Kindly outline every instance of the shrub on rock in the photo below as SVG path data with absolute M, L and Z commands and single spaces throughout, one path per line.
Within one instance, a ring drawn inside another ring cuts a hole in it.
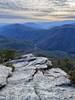
M 73 70 L 69 72 L 69 78 L 72 83 L 75 84 L 75 70 Z
M 1 63 L 11 60 L 15 58 L 16 52 L 13 50 L 2 50 L 4 51 L 0 51 L 0 63 Z

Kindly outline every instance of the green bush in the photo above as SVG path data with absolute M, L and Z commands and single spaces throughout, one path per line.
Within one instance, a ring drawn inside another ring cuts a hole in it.
M 12 72 L 16 71 L 15 70 L 15 66 L 12 65 L 14 64 L 8 63 L 3 64 L 8 67 L 12 68 Z
M 74 70 L 74 65 L 70 59 L 66 58 L 62 59 L 59 59 L 53 60 L 53 66 L 58 67 L 62 69 L 66 72 L 69 73 L 69 71 Z
M 16 55 L 16 52 L 13 50 L 2 50 L 4 51 L 0 51 L 0 63 L 1 63 L 14 59 Z
M 75 83 L 75 70 L 73 70 L 69 72 L 69 78 L 74 85 Z

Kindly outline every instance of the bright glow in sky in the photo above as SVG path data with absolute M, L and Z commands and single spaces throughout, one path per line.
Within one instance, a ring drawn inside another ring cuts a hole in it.
M 0 0 L 0 22 L 3 22 L 3 20 L 8 22 L 8 19 L 10 23 L 11 21 L 15 22 L 16 20 L 17 18 L 17 21 L 37 21 L 35 20 L 42 21 L 51 21 L 62 20 L 66 20 L 75 19 L 75 0 Z

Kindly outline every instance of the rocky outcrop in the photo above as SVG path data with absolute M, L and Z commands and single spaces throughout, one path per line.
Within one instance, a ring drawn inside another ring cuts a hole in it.
M 11 74 L 12 76 L 12 69 L 2 65 L 0 65 L 0 88 L 4 87 L 7 83 L 7 79 Z
M 12 76 L 8 78 L 7 82 L 9 83 L 0 91 L 0 100 L 75 100 L 75 89 L 71 86 L 70 85 L 70 80 L 68 79 L 68 75 L 62 70 L 58 68 L 51 68 L 52 66 L 52 65 L 51 61 L 48 61 L 48 59 L 44 57 L 35 57 L 31 54 L 26 54 L 28 55 L 24 55 L 19 59 L 11 61 L 13 63 L 15 67 L 15 71 L 14 71 Z M 51 67 L 47 66 L 49 64 Z

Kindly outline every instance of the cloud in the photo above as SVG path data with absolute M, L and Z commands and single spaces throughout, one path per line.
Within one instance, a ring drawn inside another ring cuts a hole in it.
M 31 19 L 31 20 L 33 19 L 36 20 L 37 19 L 37 20 L 41 20 L 42 19 L 42 20 L 46 20 L 49 21 L 49 20 L 64 20 L 64 19 L 74 19 L 75 17 L 74 16 L 75 16 L 75 0 L 0 0 L 0 16 L 1 14 L 4 14 L 4 16 L 6 16 L 6 18 L 11 18 L 11 16 L 14 16 L 14 17 L 12 17 L 12 18 L 16 18 L 16 15 L 17 17 L 19 16 L 19 18 L 21 18 L 22 19 L 23 18 L 24 19 L 25 18 L 25 19 Z M 8 15 L 9 17 L 7 17 Z M 3 15 L 2 15 L 3 16 Z M 4 18 L 5 18 L 5 17 Z

